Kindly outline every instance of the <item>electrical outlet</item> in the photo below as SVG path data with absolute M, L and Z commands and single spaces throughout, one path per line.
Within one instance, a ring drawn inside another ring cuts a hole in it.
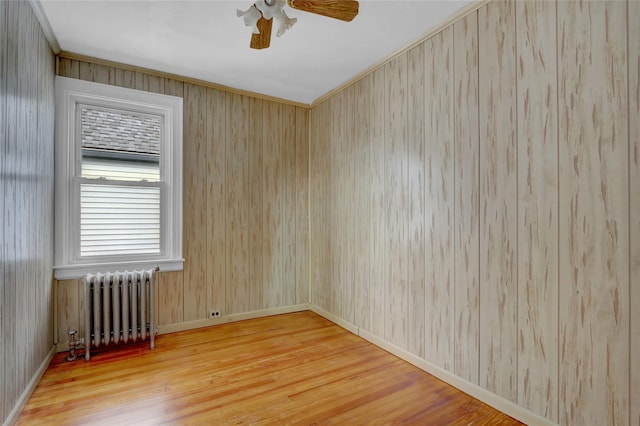
M 210 311 L 210 318 L 217 318 L 221 316 L 220 311 Z

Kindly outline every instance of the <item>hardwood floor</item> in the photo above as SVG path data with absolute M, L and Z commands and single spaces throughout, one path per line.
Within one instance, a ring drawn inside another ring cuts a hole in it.
M 329 424 L 342 425 L 411 424 L 448 425 L 454 424 L 495 425 L 512 425 L 520 423 L 337 326 L 312 312 L 301 312 L 215 326 L 203 329 L 158 336 L 155 350 L 149 350 L 147 342 L 97 354 L 88 362 L 81 360 L 70 363 L 64 361 L 65 354 L 58 354 L 25 407 L 18 424 L 250 424 Z

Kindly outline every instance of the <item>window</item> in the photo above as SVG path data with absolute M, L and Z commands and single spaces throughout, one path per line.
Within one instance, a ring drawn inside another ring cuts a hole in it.
M 78 278 L 88 272 L 148 268 L 159 265 L 163 271 L 182 269 L 182 98 L 173 97 L 66 78 L 56 77 L 56 218 L 55 276 L 59 279 Z

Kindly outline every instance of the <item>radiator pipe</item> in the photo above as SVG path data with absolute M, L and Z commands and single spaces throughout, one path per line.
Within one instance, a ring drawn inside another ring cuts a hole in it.
M 73 361 L 77 359 L 76 350 L 84 348 L 83 339 L 76 339 L 77 334 L 77 330 L 68 330 L 69 340 L 69 356 L 64 359 L 67 361 Z
M 68 331 L 69 339 L 69 355 L 66 359 L 66 361 L 72 361 L 76 360 L 76 350 L 78 346 L 78 342 L 76 338 L 77 332 L 77 330 L 70 330 Z

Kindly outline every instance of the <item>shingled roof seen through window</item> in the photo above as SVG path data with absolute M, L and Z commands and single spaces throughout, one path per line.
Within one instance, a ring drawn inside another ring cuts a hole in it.
M 115 111 L 86 106 L 81 108 L 81 134 L 82 148 L 87 148 L 120 152 L 159 155 L 161 123 L 159 116 L 137 115 L 121 111 Z

